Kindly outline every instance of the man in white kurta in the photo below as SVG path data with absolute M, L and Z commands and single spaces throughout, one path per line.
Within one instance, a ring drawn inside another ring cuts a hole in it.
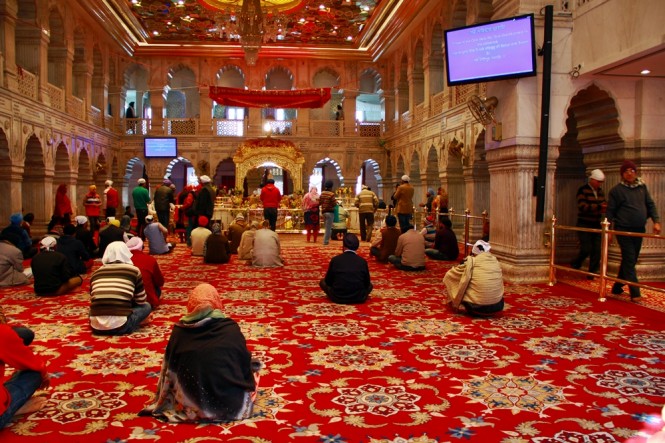
M 504 304 L 503 294 L 504 290 L 501 266 L 495 256 L 489 253 L 490 244 L 479 239 L 474 246 L 471 255 L 461 264 L 449 270 L 444 277 L 443 282 L 447 290 L 448 300 L 454 309 L 460 309 L 461 304 L 470 315 L 486 316 L 494 314 L 503 310 Z

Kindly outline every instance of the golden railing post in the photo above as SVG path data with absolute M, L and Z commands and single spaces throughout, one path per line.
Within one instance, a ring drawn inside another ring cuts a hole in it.
M 550 248 L 551 248 L 550 252 L 549 275 L 549 285 L 552 286 L 556 283 L 555 269 L 554 265 L 555 257 L 555 251 L 556 241 L 555 232 L 557 218 L 553 214 L 552 219 L 550 234 Z
M 469 242 L 469 235 L 470 215 L 470 211 L 467 207 L 464 212 L 465 213 L 465 217 L 464 238 L 465 252 L 464 254 L 465 258 L 468 254 Z
M 607 266 L 609 242 L 609 236 L 608 229 L 609 231 L 610 222 L 605 218 L 601 223 L 601 245 L 600 268 L 599 295 L 599 301 L 603 302 L 606 301 L 606 294 L 607 290 L 606 285 Z

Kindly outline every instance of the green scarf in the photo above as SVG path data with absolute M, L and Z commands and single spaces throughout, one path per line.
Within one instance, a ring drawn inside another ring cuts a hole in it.
M 225 315 L 221 311 L 217 309 L 208 308 L 188 314 L 182 317 L 181 320 L 184 323 L 189 323 L 189 324 L 198 322 L 206 318 L 225 318 Z

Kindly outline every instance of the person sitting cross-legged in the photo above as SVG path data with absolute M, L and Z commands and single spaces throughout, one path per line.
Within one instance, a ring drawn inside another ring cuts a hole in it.
M 253 359 L 238 323 L 224 315 L 221 297 L 212 285 L 203 283 L 191 291 L 187 304 L 187 314 L 174 325 L 166 348 L 155 399 L 140 412 L 140 416 L 150 416 L 173 423 L 222 422 L 245 419 L 251 416 L 259 380 L 258 372 L 263 364 Z
M 370 248 L 370 254 L 375 257 L 377 261 L 383 263 L 388 262 L 389 256 L 394 255 L 401 232 L 396 226 L 397 222 L 397 218 L 393 215 L 389 215 L 384 219 L 385 226 L 381 228 L 377 236 L 373 237 L 372 244 Z
M 76 231 L 76 226 L 69 224 L 63 227 L 63 236 L 57 239 L 57 250 L 66 256 L 71 269 L 78 274 L 84 274 L 88 273 L 92 266 L 93 262 L 86 248 L 83 243 L 75 237 Z
M 0 387 L 0 429 L 4 428 L 12 419 L 16 415 L 38 412 L 48 400 L 44 397 L 32 397 L 39 388 L 45 389 L 49 384 L 50 377 L 46 370 L 46 363 L 45 359 L 34 354 L 29 347 L 35 334 L 27 328 L 23 327 L 16 328 L 5 323 L 4 315 L 0 323 L 0 370 L 0 379 L 2 383 Z M 5 366 L 11 366 L 16 370 L 10 378 L 5 378 Z
M 238 260 L 252 260 L 252 254 L 254 239 L 259 226 L 257 221 L 252 221 L 248 229 L 242 235 L 240 244 L 238 248 Z
M 425 269 L 425 243 L 422 235 L 417 231 L 411 225 L 407 225 L 404 233 L 399 236 L 395 250 L 395 254 L 388 257 L 388 261 L 394 265 L 397 269 L 408 271 L 420 271 Z
M 465 262 L 447 271 L 443 279 L 447 292 L 448 301 L 454 310 L 459 310 L 461 305 L 468 314 L 476 316 L 489 316 L 504 310 L 504 289 L 501 266 L 495 256 L 490 253 L 490 244 L 482 240 L 477 240 L 472 249 L 472 255 L 466 258 Z
M 198 227 L 194 228 L 191 232 L 190 236 L 191 246 L 191 252 L 193 256 L 204 256 L 204 248 L 205 242 L 209 235 L 211 235 L 211 231 L 207 227 L 209 220 L 206 216 L 198 216 Z
M 131 258 L 133 265 L 140 269 L 147 301 L 151 306 L 153 310 L 159 306 L 159 302 L 162 292 L 162 287 L 164 286 L 165 280 L 158 263 L 156 259 L 152 256 L 143 252 L 144 247 L 144 243 L 139 236 L 134 236 L 128 240 L 126 244 L 132 255 Z
M 230 259 L 231 250 L 229 241 L 225 235 L 221 231 L 221 225 L 215 222 L 212 226 L 212 233 L 206 239 L 204 245 L 204 250 L 203 254 L 205 263 L 212 263 L 219 264 L 228 263 Z
M 264 220 L 262 229 L 258 230 L 255 235 L 252 253 L 252 265 L 256 267 L 276 267 L 283 266 L 283 262 L 280 255 L 281 249 L 278 234 L 270 229 L 270 220 Z
M 332 258 L 325 276 L 319 283 L 321 288 L 326 294 L 331 301 L 341 304 L 356 304 L 365 302 L 373 288 L 370 278 L 369 268 L 366 260 L 356 254 L 359 246 L 359 241 L 355 234 L 348 233 L 343 236 L 343 253 Z
M 169 253 L 173 250 L 174 246 L 171 242 L 167 242 L 165 237 L 168 233 L 168 229 L 159 221 L 155 221 L 152 215 L 145 216 L 146 225 L 144 227 L 144 235 L 149 243 L 149 253 L 153 255 L 157 255 Z
M 83 278 L 72 270 L 65 255 L 56 251 L 57 241 L 54 237 L 46 236 L 40 243 L 40 252 L 34 256 L 31 263 L 31 267 L 34 278 L 34 286 L 35 294 L 39 296 L 56 296 L 66 294 L 82 284 Z
M 452 228 L 452 221 L 448 218 L 444 218 L 439 222 L 439 226 L 436 233 L 433 247 L 425 249 L 425 254 L 430 258 L 435 260 L 454 261 L 458 259 L 459 255 L 459 247 L 456 236 Z
M 92 274 L 90 291 L 91 299 L 89 319 L 93 334 L 100 335 L 111 335 L 115 336 L 129 334 L 138 329 L 140 325 L 151 314 L 151 306 L 147 301 L 144 285 L 140 269 L 133 265 L 131 252 L 123 241 L 116 241 L 108 245 L 102 258 L 102 266 Z
M 31 270 L 25 270 L 23 266 L 23 255 L 21 251 L 11 240 L 11 234 L 0 235 L 0 287 L 7 286 L 24 285 L 29 283 L 29 275 L 31 275 Z

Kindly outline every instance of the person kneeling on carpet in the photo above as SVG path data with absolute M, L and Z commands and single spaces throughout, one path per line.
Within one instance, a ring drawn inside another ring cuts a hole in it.
M 140 325 L 151 313 L 151 306 L 148 302 L 140 269 L 132 264 L 132 255 L 125 242 L 117 241 L 108 245 L 102 259 L 102 266 L 93 273 L 91 279 L 91 301 L 89 319 L 93 334 L 100 335 L 122 335 L 129 334 L 138 329 Z
M 193 289 L 189 296 L 186 315 L 174 326 L 166 348 L 155 400 L 138 414 L 149 415 L 172 423 L 195 422 L 222 422 L 245 419 L 251 416 L 259 379 L 260 361 L 253 360 L 244 336 L 238 324 L 224 315 L 222 301 L 217 291 L 212 285 L 203 283 Z
M 466 258 L 465 262 L 449 270 L 444 277 L 443 282 L 447 290 L 448 301 L 454 309 L 459 310 L 461 304 L 470 315 L 481 316 L 488 316 L 502 311 L 504 307 L 504 289 L 501 266 L 495 256 L 489 253 L 490 249 L 489 243 L 479 239 L 473 246 L 472 255 Z
M 373 288 L 371 283 L 368 265 L 366 260 L 356 254 L 359 246 L 359 241 L 356 235 L 347 232 L 343 238 L 343 253 L 332 258 L 325 276 L 320 282 L 320 287 L 326 294 L 331 301 L 341 304 L 356 304 L 365 302 Z

